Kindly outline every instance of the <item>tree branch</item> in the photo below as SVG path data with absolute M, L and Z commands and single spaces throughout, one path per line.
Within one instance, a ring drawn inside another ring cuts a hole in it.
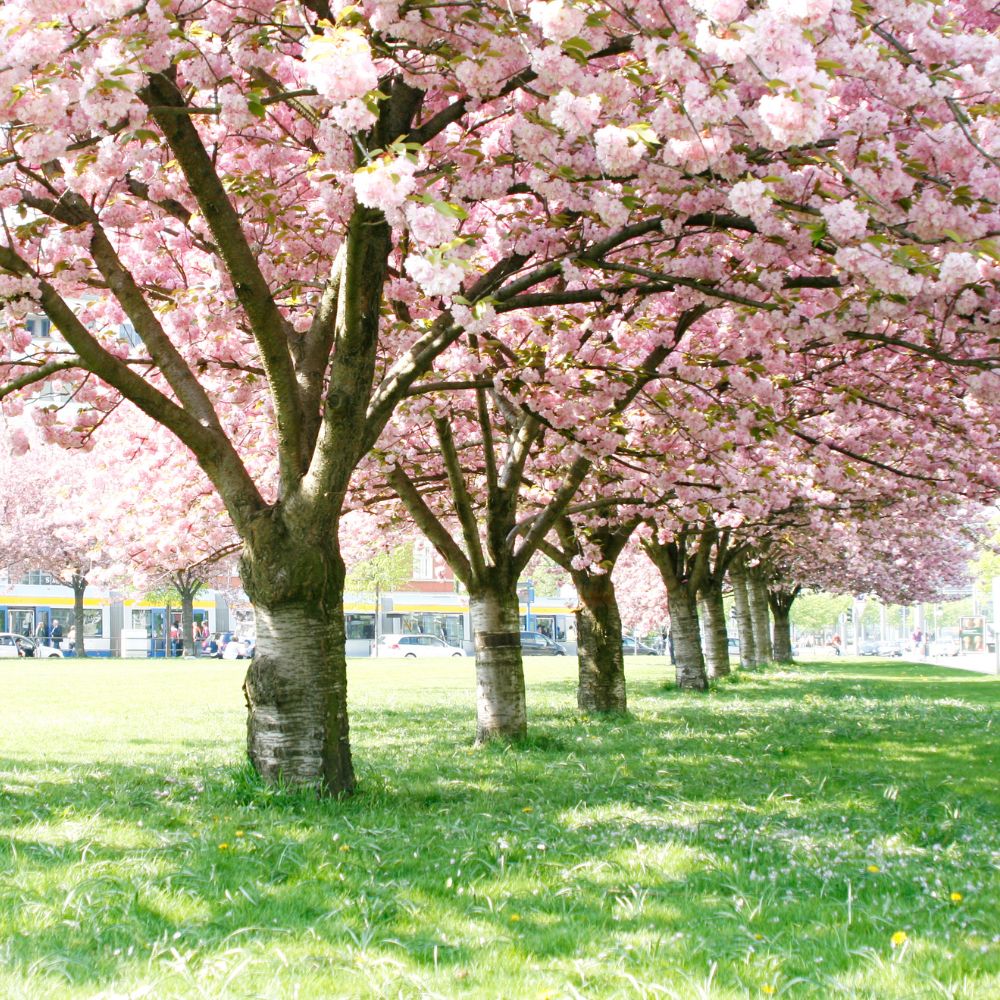
M 437 517 L 428 506 L 414 483 L 398 465 L 394 465 L 388 474 L 388 481 L 407 508 L 417 527 L 434 546 L 466 587 L 470 587 L 474 581 L 470 561 Z
M 81 358 L 75 357 L 67 360 L 40 365 L 32 372 L 0 385 L 0 399 L 29 386 L 37 383 L 60 371 L 77 368 L 83 368 Z M 13 367 L 16 362 L 0 363 L 0 368 Z
M 183 172 L 205 218 L 231 278 L 235 293 L 248 319 L 263 360 L 275 410 L 278 434 L 278 456 L 281 477 L 287 491 L 296 486 L 305 467 L 305 458 L 301 444 L 301 409 L 289 346 L 291 329 L 278 308 L 249 244 L 241 223 L 196 129 L 187 116 L 167 113 L 154 107 L 183 108 L 186 102 L 172 79 L 164 73 L 150 74 L 148 85 L 139 95 L 162 131 Z
M 442 417 L 436 417 L 434 422 L 441 449 L 446 472 L 451 488 L 453 502 L 462 530 L 469 556 L 473 578 L 481 579 L 485 572 L 485 561 L 472 500 L 467 488 L 462 467 L 448 420 Z

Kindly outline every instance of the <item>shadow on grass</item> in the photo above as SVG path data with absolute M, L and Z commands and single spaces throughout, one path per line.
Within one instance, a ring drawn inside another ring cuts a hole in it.
M 57 993 L 66 983 L 91 987 L 154 975 L 206 989 L 236 944 L 268 956 L 275 947 L 317 976 L 348 975 L 329 996 L 377 992 L 361 968 L 375 956 L 421 977 L 450 969 L 489 993 L 501 972 L 544 965 L 570 979 L 581 961 L 588 964 L 588 996 L 623 989 L 624 977 L 672 978 L 680 995 L 715 962 L 718 984 L 734 990 L 756 988 L 781 968 L 793 994 L 835 996 L 837 976 L 859 975 L 888 956 L 888 937 L 903 926 L 924 937 L 921 974 L 947 981 L 1000 975 L 998 951 L 980 952 L 997 927 L 995 865 L 1000 817 L 994 750 L 982 733 L 995 730 L 1000 684 L 955 682 L 949 673 L 918 665 L 819 665 L 723 685 L 709 698 L 690 699 L 651 680 L 631 685 L 632 718 L 579 719 L 568 713 L 572 692 L 568 683 L 536 685 L 532 738 L 525 746 L 474 751 L 454 738 L 471 730 L 469 706 L 368 707 L 354 716 L 362 791 L 346 803 L 263 789 L 244 767 L 200 766 L 165 754 L 162 771 L 105 760 L 85 765 L 42 756 L 1 760 L 0 918 L 6 964 Z M 950 886 L 979 885 L 960 913 L 947 897 Z M 500 972 L 474 971 L 483 948 L 502 955 Z

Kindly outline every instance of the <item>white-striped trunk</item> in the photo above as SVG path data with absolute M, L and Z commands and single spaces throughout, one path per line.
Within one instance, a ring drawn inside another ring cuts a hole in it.
M 282 522 L 278 521 L 262 524 L 255 551 L 246 548 L 241 563 L 242 580 L 255 608 L 257 627 L 256 650 L 243 686 L 248 709 L 248 755 L 257 770 L 268 783 L 315 787 L 321 794 L 340 795 L 352 793 L 355 783 L 349 740 L 343 592 L 345 569 L 338 550 L 330 544 L 330 537 L 336 538 L 336 524 L 316 533 L 309 544 L 296 544 Z
M 771 636 L 770 615 L 767 597 L 767 590 L 766 583 L 751 571 L 747 579 L 753 633 L 758 665 L 766 664 L 773 661 L 773 649 Z
M 699 607 L 704 625 L 706 666 L 708 677 L 715 679 L 727 676 L 731 673 L 728 644 L 728 633 L 721 584 L 711 583 L 703 587 L 700 596 Z
M 739 642 L 740 666 L 744 669 L 753 669 L 758 665 L 746 575 L 742 569 L 732 568 L 729 573 L 733 588 L 737 630 Z
M 675 662 L 676 684 L 681 689 L 706 690 L 708 682 L 700 635 L 695 595 L 686 583 L 672 584 L 667 580 L 668 600 Z
M 300 786 L 315 786 L 325 793 L 340 794 L 352 792 L 355 782 L 350 752 L 344 626 L 342 612 L 326 613 L 313 606 L 293 605 L 272 609 L 256 607 L 257 639 L 255 655 L 247 672 L 244 688 L 248 710 L 248 754 L 258 772 L 269 782 Z
M 523 664 L 521 655 L 519 611 L 516 589 L 498 586 L 481 588 L 470 593 L 470 618 L 475 647 L 477 692 L 477 712 L 476 743 L 481 744 L 495 740 L 521 740 L 527 735 L 527 721 Z

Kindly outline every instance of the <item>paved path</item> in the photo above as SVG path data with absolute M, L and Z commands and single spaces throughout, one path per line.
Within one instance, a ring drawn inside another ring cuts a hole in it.
M 911 651 L 907 651 L 901 659 L 906 662 L 930 664 L 936 666 L 946 667 L 999 676 L 995 654 L 989 653 L 969 653 L 956 656 L 932 657 L 917 656 Z M 835 663 L 841 661 L 831 653 L 830 647 L 814 647 L 799 650 L 796 658 L 804 662 L 819 660 Z M 865 663 L 877 658 L 863 657 L 847 652 L 841 660 Z
M 942 657 L 912 658 L 914 662 L 924 662 L 939 666 L 948 667 L 988 674 L 998 674 L 996 655 L 991 653 L 965 653 L 951 657 Z

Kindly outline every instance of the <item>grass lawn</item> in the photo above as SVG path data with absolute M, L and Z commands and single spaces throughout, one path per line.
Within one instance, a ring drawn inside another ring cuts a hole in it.
M 576 717 L 572 660 L 528 659 L 531 740 L 524 748 L 473 751 L 472 661 L 358 661 L 351 665 L 353 736 L 360 794 L 342 803 L 261 790 L 243 764 L 242 664 L 213 662 L 0 661 L 0 998 L 248 997 L 739 998 L 770 996 L 842 998 L 1000 998 L 1000 681 L 946 669 L 877 661 L 824 663 L 727 682 L 709 696 L 680 695 L 663 685 L 670 669 L 658 657 L 629 661 L 631 718 L 603 720 Z

